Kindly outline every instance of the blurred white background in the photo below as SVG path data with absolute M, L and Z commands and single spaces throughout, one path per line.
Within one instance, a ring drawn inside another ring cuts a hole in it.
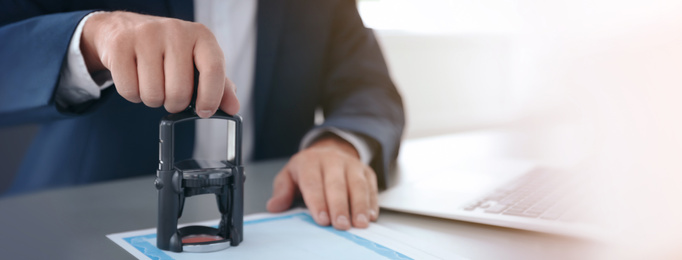
M 670 41 L 679 36 L 682 1 L 674 0 L 645 1 L 639 0 L 590 0 L 567 1 L 513 0 L 359 0 L 358 7 L 366 26 L 375 29 L 393 77 L 405 100 L 408 119 L 406 137 L 410 138 L 473 129 L 507 122 L 536 114 L 545 114 L 558 108 L 579 110 L 589 114 L 595 111 L 586 108 L 585 102 L 600 102 L 593 99 L 605 97 L 600 92 L 616 83 L 598 84 L 595 78 L 615 80 L 620 72 L 632 75 L 643 75 L 644 70 L 666 70 L 673 74 L 675 66 L 657 66 L 656 62 L 677 61 L 672 56 L 666 57 L 663 50 L 658 50 L 657 44 L 679 49 Z M 650 61 L 648 67 L 632 60 L 646 54 L 653 54 L 653 50 L 662 55 L 658 61 Z M 658 80 L 669 86 L 675 76 L 669 74 Z
M 520 92 L 515 92 L 513 86 L 514 38 L 520 23 L 515 2 L 506 0 L 478 1 L 464 1 L 431 0 L 419 1 L 397 0 L 367 0 L 359 2 L 359 10 L 367 27 L 375 29 L 395 81 L 403 95 L 407 111 L 408 122 L 406 138 L 418 137 L 474 128 L 508 120 L 517 115 L 517 104 Z
M 388 61 L 393 77 L 405 100 L 408 119 L 406 139 L 498 126 L 532 117 L 552 118 L 572 114 L 591 131 L 597 152 L 592 159 L 592 168 L 603 177 L 600 201 L 605 218 L 620 232 L 623 246 L 602 258 L 619 259 L 682 259 L 682 250 L 678 247 L 682 239 L 682 105 L 682 0 L 576 0 L 570 1 L 518 0 L 360 0 L 359 10 L 367 26 L 375 29 Z
M 406 132 L 407 138 L 444 133 L 504 121 L 515 114 L 513 108 L 514 96 L 511 77 L 511 66 L 512 58 L 511 41 L 508 36 L 491 34 L 423 34 L 387 31 L 378 31 L 378 36 L 381 42 L 394 79 L 404 97 L 408 121 Z

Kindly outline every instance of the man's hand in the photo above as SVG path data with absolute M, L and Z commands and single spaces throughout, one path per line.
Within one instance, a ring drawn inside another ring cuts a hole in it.
M 273 195 L 267 204 L 267 209 L 272 212 L 280 212 L 288 209 L 295 197 L 300 193 L 318 225 L 326 226 L 332 224 L 336 229 L 347 230 L 352 226 L 360 228 L 368 227 L 370 221 L 375 221 L 378 217 L 379 209 L 377 199 L 378 190 L 376 176 L 373 170 L 360 161 L 358 153 L 352 145 L 338 137 L 330 136 L 317 141 L 311 146 L 293 156 L 289 162 L 279 173 L 276 177 L 273 184 Z
M 159 107 L 163 105 L 167 111 L 173 113 L 182 111 L 189 105 L 193 94 L 194 76 L 194 65 L 200 72 L 196 104 L 196 112 L 201 118 L 211 117 L 219 108 L 229 114 L 236 114 L 240 108 L 235 93 L 235 86 L 225 75 L 225 65 L 223 53 L 212 33 L 204 26 L 198 23 L 188 22 L 177 19 L 158 17 L 126 12 L 106 12 L 93 15 L 86 21 L 81 38 L 81 49 L 89 72 L 109 69 L 119 94 L 129 101 L 136 103 L 142 102 L 149 107 Z

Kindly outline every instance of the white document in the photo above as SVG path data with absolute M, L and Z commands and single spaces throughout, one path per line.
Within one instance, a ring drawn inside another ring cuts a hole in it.
M 161 250 L 156 247 L 156 228 L 107 235 L 107 237 L 139 259 L 260 259 L 334 259 L 440 259 L 427 249 L 413 247 L 409 242 L 410 238 L 373 222 L 368 229 L 352 229 L 348 231 L 339 231 L 330 226 L 324 227 L 317 225 L 306 210 L 294 210 L 285 213 L 277 214 L 271 214 L 265 213 L 246 216 L 244 222 L 244 240 L 238 246 L 215 252 L 207 253 L 177 253 Z M 192 225 L 218 226 L 218 220 L 187 224 Z

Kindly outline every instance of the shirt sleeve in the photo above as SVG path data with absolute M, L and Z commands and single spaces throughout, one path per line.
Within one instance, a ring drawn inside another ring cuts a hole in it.
M 357 134 L 334 127 L 322 127 L 320 128 L 316 128 L 307 133 L 301 141 L 300 150 L 304 149 L 310 146 L 315 141 L 322 136 L 330 133 L 335 135 L 343 139 L 352 145 L 357 151 L 359 155 L 362 162 L 367 165 L 372 161 L 374 152 L 366 140 L 361 136 Z
M 113 81 L 111 75 L 108 70 L 92 74 L 88 72 L 80 47 L 80 41 L 84 24 L 91 16 L 102 12 L 93 12 L 84 17 L 78 25 L 70 41 L 66 60 L 63 65 L 60 72 L 60 79 L 56 91 L 55 100 L 57 104 L 63 107 L 68 107 L 84 103 L 99 98 L 102 90 L 112 85 Z

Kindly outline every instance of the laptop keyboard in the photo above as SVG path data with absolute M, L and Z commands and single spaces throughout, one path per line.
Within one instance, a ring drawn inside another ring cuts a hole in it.
M 510 183 L 501 187 L 479 200 L 463 208 L 464 210 L 496 214 L 508 215 L 549 220 L 556 220 L 570 222 L 575 221 L 577 216 L 575 209 L 580 199 L 581 195 L 577 188 L 580 184 L 579 178 L 562 178 L 563 176 L 547 170 L 539 169 L 535 169 L 527 174 L 516 179 Z

